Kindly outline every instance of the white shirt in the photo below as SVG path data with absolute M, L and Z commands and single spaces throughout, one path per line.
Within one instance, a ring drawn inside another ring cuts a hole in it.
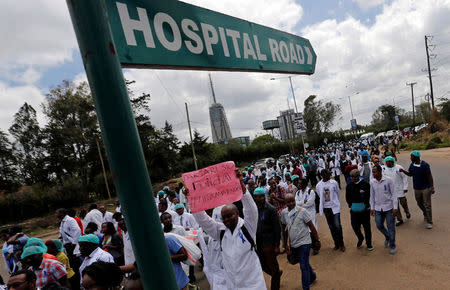
M 184 211 L 182 215 L 176 214 L 176 216 L 173 222 L 176 225 L 182 226 L 184 228 L 194 229 L 198 229 L 199 228 L 198 224 L 192 214 L 185 212 Z
M 370 204 L 371 210 L 380 211 L 388 211 L 392 209 L 398 209 L 398 201 L 397 197 L 395 193 L 395 188 L 392 179 L 386 176 L 382 176 L 381 180 L 372 179 L 370 183 Z
M 186 232 L 184 228 L 184 227 L 177 225 L 173 224 L 173 227 L 171 231 L 169 232 L 172 233 L 182 236 L 186 236 Z
M 101 228 L 101 226 L 103 222 L 103 216 L 101 212 L 97 209 L 92 209 L 85 217 L 83 226 L 85 229 L 87 225 L 91 222 L 97 224 L 98 228 L 96 232 L 93 233 L 95 234 L 100 234 Z
M 112 263 L 114 263 L 114 259 L 112 255 L 105 251 L 100 248 L 96 248 L 89 256 L 85 257 L 79 269 L 80 275 L 80 283 L 81 285 L 82 277 L 82 273 L 85 268 L 90 265 L 94 263 L 94 262 L 101 261 Z
M 296 205 L 301 207 L 305 209 L 307 211 L 311 218 L 317 230 L 316 206 L 315 205 L 315 194 L 314 190 L 313 190 L 308 187 L 307 186 L 303 192 L 300 188 L 295 195 Z
M 127 265 L 133 264 L 135 261 L 135 257 L 128 231 L 123 231 L 122 234 L 124 249 L 124 264 Z
M 258 219 L 258 212 L 257 207 L 250 194 L 247 190 L 242 199 L 244 219 L 239 218 L 238 223 L 233 233 L 221 223 L 215 221 L 203 211 L 193 214 L 198 223 L 210 237 L 216 240 L 220 240 L 220 231 L 225 230 L 222 242 L 222 250 L 223 268 L 225 269 L 226 277 L 227 289 L 240 290 L 256 290 L 267 289 L 266 286 L 260 262 L 255 250 L 251 250 L 250 244 L 244 236 L 241 229 L 244 225 L 256 243 L 256 234 Z
M 319 158 L 318 162 L 318 166 L 319 172 L 319 174 L 321 170 L 325 169 L 326 166 L 325 163 L 324 159 L 320 158 Z
M 173 210 L 167 209 L 168 210 L 164 211 L 164 213 L 166 212 L 170 214 L 172 217 L 172 221 L 173 223 L 176 218 L 178 214 L 174 211 Z M 158 212 L 159 216 L 160 216 L 163 214 L 160 212 Z
M 387 167 L 389 166 L 384 166 L 383 169 L 383 173 L 384 175 L 389 177 L 393 180 L 394 184 L 395 192 L 397 196 L 398 197 L 405 197 L 405 195 L 404 190 L 408 190 L 408 177 L 404 174 L 398 170 L 402 169 L 404 168 L 400 165 L 396 164 L 391 168 Z
M 323 214 L 323 208 L 331 208 L 334 214 L 340 213 L 340 203 L 339 199 L 340 193 L 338 183 L 334 180 L 329 179 L 326 183 L 322 180 L 316 185 L 316 189 L 320 198 L 319 211 L 322 216 Z
M 115 212 L 121 212 L 121 208 L 120 204 L 117 208 L 116 206 Z
M 70 216 L 66 215 L 62 220 L 60 226 L 60 236 L 61 234 L 63 244 L 73 244 L 77 245 L 78 243 L 78 239 L 81 235 L 81 230 L 76 220 Z
M 332 176 L 339 176 L 341 173 L 340 166 L 339 162 L 335 160 L 334 162 L 333 160 L 331 161 L 330 162 L 329 166 L 331 170 Z
M 116 221 L 113 218 L 113 213 L 112 213 L 108 211 L 107 210 L 103 216 L 103 223 L 108 222 L 114 223 Z

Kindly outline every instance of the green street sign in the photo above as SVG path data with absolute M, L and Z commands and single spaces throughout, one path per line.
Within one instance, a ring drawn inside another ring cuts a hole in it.
M 316 55 L 308 39 L 294 35 L 179 1 L 129 0 L 107 0 L 107 13 L 116 49 L 122 66 L 130 68 L 158 68 L 210 70 L 245 71 L 270 72 L 300 74 L 313 74 L 315 69 Z

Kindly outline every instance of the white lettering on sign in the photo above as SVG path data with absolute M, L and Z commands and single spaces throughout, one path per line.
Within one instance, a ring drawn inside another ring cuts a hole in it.
M 181 36 L 180 31 L 175 21 L 172 17 L 165 13 L 160 12 L 155 15 L 154 20 L 154 25 L 156 34 L 158 39 L 165 48 L 171 51 L 178 51 L 181 47 Z M 169 41 L 166 37 L 163 26 L 166 22 L 170 26 L 171 32 L 173 36 L 173 41 Z
M 190 40 L 185 40 L 185 44 L 189 51 L 195 54 L 201 54 L 203 50 L 203 43 L 199 35 L 198 35 L 193 31 L 199 31 L 198 26 L 192 20 L 188 19 L 183 19 L 181 24 L 182 26 L 182 30 L 185 35 L 195 42 L 195 47 Z
M 267 54 L 270 54 L 272 62 L 276 63 L 295 64 L 302 65 L 306 64 L 311 65 L 314 58 L 313 53 L 310 47 L 293 42 L 288 39 L 278 40 L 271 38 L 266 39 L 265 45 L 261 46 L 258 35 L 252 35 L 247 32 L 242 32 L 224 27 L 216 27 L 208 23 L 199 23 L 187 18 L 182 19 L 180 24 L 168 13 L 158 12 L 153 16 L 153 21 L 149 21 L 151 17 L 145 8 L 136 7 L 138 19 L 131 19 L 126 3 L 116 2 L 117 8 L 126 42 L 130 46 L 137 46 L 136 36 L 135 32 L 142 33 L 147 48 L 156 48 L 156 39 L 161 46 L 170 51 L 178 51 L 184 46 L 190 52 L 194 54 L 201 54 L 206 50 L 207 54 L 212 56 L 222 48 L 224 57 L 231 57 L 229 45 L 233 47 L 234 57 L 262 61 L 268 61 Z
M 124 32 L 127 44 L 130 45 L 135 46 L 137 45 L 134 33 L 134 30 L 141 31 L 143 32 L 145 41 L 147 47 L 151 48 L 155 48 L 155 45 L 150 26 L 146 10 L 142 8 L 137 8 L 138 13 L 139 17 L 139 20 L 130 19 L 128 11 L 126 4 L 116 2 L 117 7 Z

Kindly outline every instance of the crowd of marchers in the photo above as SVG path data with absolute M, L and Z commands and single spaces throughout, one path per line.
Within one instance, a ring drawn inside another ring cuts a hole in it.
M 336 251 L 346 252 L 340 214 L 348 205 L 350 212 L 351 225 L 357 239 L 346 237 L 347 245 L 350 241 L 360 250 L 364 243 L 368 251 L 374 251 L 371 224 L 371 215 L 375 220 L 376 227 L 384 235 L 384 245 L 391 255 L 397 253 L 396 228 L 411 218 L 407 197 L 408 177 L 412 177 L 415 199 L 423 214 L 426 228 L 433 229 L 431 197 L 434 193 L 433 180 L 429 164 L 422 159 L 419 151 L 413 151 L 410 155 L 411 162 L 407 170 L 397 163 L 397 146 L 392 150 L 386 145 L 382 153 L 374 140 L 362 142 L 354 140 L 346 143 L 329 144 L 299 155 L 291 155 L 276 159 L 268 159 L 265 165 L 248 167 L 235 173 L 240 182 L 243 195 L 242 200 L 205 211 L 191 213 L 189 205 L 189 192 L 181 183 L 175 188 L 166 187 L 154 193 L 154 197 L 176 279 L 179 289 L 196 289 L 195 264 L 203 271 L 212 289 L 268 289 L 262 272 L 271 276 L 270 289 L 280 289 L 280 282 L 283 277 L 278 261 L 285 254 L 289 263 L 300 267 L 297 283 L 307 290 L 320 276 L 320 269 L 314 269 L 310 262 L 310 255 L 319 255 L 321 247 L 318 217 L 325 216 Z M 57 209 L 56 214 L 59 221 L 59 238 L 44 240 L 26 236 L 18 225 L 0 231 L 3 242 L 2 254 L 10 276 L 4 288 L 13 289 L 124 289 L 144 289 L 120 204 L 118 201 L 114 213 L 107 211 L 105 206 L 92 204 L 87 211 L 83 210 L 78 213 L 70 209 Z M 341 204 L 341 189 L 345 194 L 345 204 Z

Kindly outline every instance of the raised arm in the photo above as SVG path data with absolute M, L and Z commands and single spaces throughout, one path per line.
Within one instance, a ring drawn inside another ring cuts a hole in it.
M 220 232 L 222 228 L 221 224 L 215 221 L 210 217 L 207 215 L 205 211 L 203 211 L 196 213 L 192 213 L 196 221 L 199 225 L 207 234 L 213 238 L 213 239 L 218 240 L 220 239 Z

